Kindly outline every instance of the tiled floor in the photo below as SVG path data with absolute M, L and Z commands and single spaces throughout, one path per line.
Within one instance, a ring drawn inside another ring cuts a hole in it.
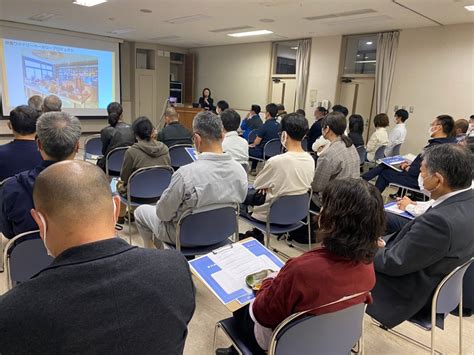
M 230 316 L 230 312 L 219 302 L 211 292 L 206 289 L 200 281 L 194 278 L 196 289 L 196 300 L 197 306 L 194 316 L 189 325 L 189 331 L 184 354 L 191 355 L 212 354 L 214 330 L 215 323 L 219 320 Z M 365 339 L 365 348 L 366 354 L 423 354 L 427 351 L 395 335 L 376 327 L 367 316 L 364 323 Z M 437 329 L 437 339 L 436 348 L 443 353 L 456 354 L 458 350 L 458 318 L 453 316 L 449 315 L 446 322 L 446 326 L 444 331 Z M 463 331 L 464 343 L 464 354 L 474 354 L 474 317 L 465 319 Z M 409 324 L 404 323 L 396 329 L 425 344 L 429 344 L 430 340 L 429 333 Z M 275 241 L 274 245 L 290 256 L 295 256 L 300 253 L 295 248 L 288 248 L 283 241 Z M 0 295 L 6 291 L 6 273 L 0 273 Z M 134 245 L 144 245 L 134 226 L 132 240 Z M 221 333 L 218 338 L 218 347 L 227 346 L 228 342 Z M 124 229 L 119 235 L 128 241 L 128 227 L 124 225 Z M 240 227 L 242 232 L 248 229 L 248 226 L 242 223 Z M 82 151 L 77 156 L 82 158 Z M 3 139 L 0 139 L 1 144 Z

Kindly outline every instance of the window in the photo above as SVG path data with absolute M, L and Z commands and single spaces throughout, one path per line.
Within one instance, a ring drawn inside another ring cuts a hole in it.
M 275 44 L 276 52 L 276 59 L 274 67 L 274 74 L 296 74 L 296 54 L 298 43 L 298 41 L 286 41 L 284 42 L 279 42 Z
M 376 66 L 377 34 L 370 34 L 372 35 L 350 36 L 346 37 L 346 50 L 343 74 L 375 74 Z

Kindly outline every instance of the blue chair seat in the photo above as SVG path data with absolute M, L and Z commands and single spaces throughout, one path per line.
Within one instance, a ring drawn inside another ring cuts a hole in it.
M 270 224 L 270 228 L 269 233 L 272 234 L 281 234 L 289 232 L 297 229 L 303 226 L 305 224 L 302 222 L 298 222 L 293 224 L 288 225 L 284 225 Z M 241 215 L 240 218 L 244 220 L 246 223 L 251 224 L 251 225 L 265 233 L 266 231 L 266 223 L 257 221 L 255 219 L 249 218 L 246 216 Z
M 229 238 L 225 240 L 216 244 L 206 246 L 186 247 L 181 246 L 180 251 L 184 256 L 191 256 L 208 254 L 214 250 L 227 245 L 232 244 L 232 242 Z M 172 249 L 176 249 L 176 246 L 172 244 L 165 243 L 168 247 Z
M 239 334 L 239 328 L 238 323 L 234 317 L 232 317 L 219 321 L 219 325 L 225 332 L 243 355 L 252 355 L 253 353 L 245 343 L 240 338 L 235 336 Z

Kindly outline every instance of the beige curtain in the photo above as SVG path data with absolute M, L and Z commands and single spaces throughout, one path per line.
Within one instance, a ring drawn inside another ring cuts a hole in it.
M 311 39 L 306 39 L 298 41 L 298 47 L 296 55 L 296 96 L 295 109 L 304 109 L 305 105 L 306 96 L 308 83 L 309 69 L 310 61 L 311 43 Z
M 397 51 L 398 48 L 399 34 L 398 30 L 393 32 L 378 33 L 376 60 L 375 91 L 376 109 L 376 113 L 387 113 L 389 108 L 389 103 L 395 67 Z

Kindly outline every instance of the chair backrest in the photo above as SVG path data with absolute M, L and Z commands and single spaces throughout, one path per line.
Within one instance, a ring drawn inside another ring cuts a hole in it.
M 375 153 L 374 158 L 375 161 L 382 159 L 385 157 L 385 151 L 386 145 L 383 145 L 378 148 Z
M 269 207 L 268 222 L 272 224 L 287 225 L 297 223 L 308 216 L 310 197 L 310 193 L 306 193 L 298 195 L 286 195 L 280 196 L 271 201 Z
M 154 203 L 160 198 L 163 192 L 170 184 L 173 173 L 173 169 L 168 166 L 152 166 L 139 169 L 132 174 L 129 179 L 127 191 L 129 200 L 132 201 L 144 203 Z
M 87 159 L 88 155 L 101 156 L 102 154 L 102 141 L 100 135 L 92 135 L 94 136 L 90 136 L 85 140 L 84 145 L 84 160 Z
M 360 338 L 362 334 L 363 320 L 365 309 L 365 304 L 363 303 L 346 308 L 342 310 L 317 316 L 307 315 L 291 321 L 276 332 L 271 340 L 277 343 L 271 344 L 269 354 L 285 355 L 288 354 L 350 354 L 351 349 L 357 342 Z
M 440 282 L 434 294 L 433 298 L 433 302 L 436 302 L 436 313 L 449 313 L 457 307 L 459 303 L 462 291 L 463 279 L 465 273 L 469 266 L 474 262 L 474 258 L 472 258 L 462 265 L 457 267 Z
M 392 150 L 391 156 L 395 156 L 400 155 L 400 151 L 402 143 L 395 145 Z
M 130 147 L 120 147 L 112 150 L 107 154 L 106 159 L 106 172 L 108 176 L 120 176 L 121 169 L 123 164 L 125 152 Z
M 357 148 L 356 146 L 357 153 L 358 151 L 360 161 L 360 165 L 363 165 L 365 163 L 366 155 L 366 148 L 363 146 L 358 146 Z
M 283 148 L 281 142 L 280 138 L 274 138 L 267 142 L 264 147 L 264 159 L 272 157 L 281 154 Z
M 192 145 L 180 144 L 179 145 L 175 145 L 169 148 L 169 152 L 171 161 L 171 166 L 175 169 L 193 162 L 193 160 L 186 151 L 185 148 L 188 147 L 192 147 Z
M 238 233 L 238 226 L 237 211 L 235 207 L 230 205 L 222 206 L 212 209 L 212 206 L 209 206 L 204 209 L 192 211 L 183 215 L 178 223 L 179 227 L 179 234 L 180 244 L 184 244 L 198 246 L 204 246 L 216 244 L 224 241 L 233 234 Z
M 253 143 L 255 139 L 257 136 L 257 130 L 255 129 L 251 131 L 248 136 L 248 141 L 249 143 Z
M 39 235 L 39 231 L 33 231 L 29 232 L 23 233 L 11 239 L 5 249 L 5 258 L 10 282 L 10 286 L 26 281 L 38 272 L 49 265 L 53 261 L 52 257 L 48 255 L 43 242 Z
M 464 276 L 463 283 L 463 303 L 464 307 L 474 310 L 474 263 L 472 263 L 467 269 Z

